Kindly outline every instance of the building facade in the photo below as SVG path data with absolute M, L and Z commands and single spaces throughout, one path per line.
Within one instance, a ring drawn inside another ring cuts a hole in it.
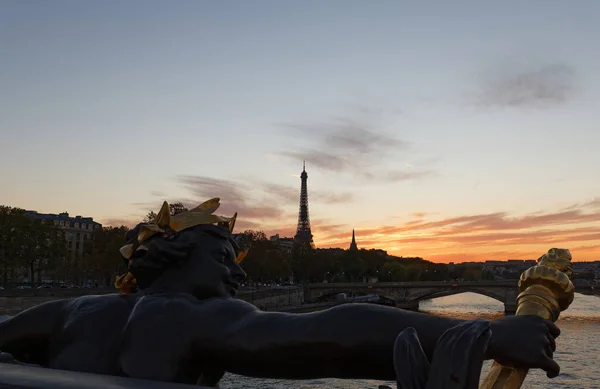
M 279 234 L 275 234 L 268 239 L 275 244 L 278 248 L 280 250 L 287 255 L 291 254 L 293 248 L 294 242 L 294 238 L 280 237 L 280 235 Z
M 93 231 L 103 228 L 101 224 L 94 221 L 92 217 L 86 217 L 78 216 L 72 217 L 66 212 L 55 214 L 44 214 L 33 211 L 26 211 L 26 215 L 37 220 L 42 220 L 47 223 L 51 223 L 64 230 L 69 255 L 72 261 L 83 256 L 84 246 L 84 242 L 92 238 Z

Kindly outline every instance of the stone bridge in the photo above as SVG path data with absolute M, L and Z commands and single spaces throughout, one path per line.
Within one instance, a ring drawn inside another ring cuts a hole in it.
M 303 287 L 262 288 L 258 290 L 249 288 L 242 288 L 237 297 L 251 303 L 264 310 L 281 310 L 293 312 L 301 312 L 324 308 L 344 302 L 335 300 L 336 294 L 345 293 L 349 296 L 355 296 L 375 294 L 393 301 L 397 307 L 416 310 L 419 305 L 419 301 L 468 292 L 472 292 L 490 297 L 503 303 L 507 314 L 514 313 L 516 305 L 517 287 L 516 280 L 505 282 L 428 282 L 406 283 L 344 283 L 308 284 Z M 89 295 L 115 293 L 115 289 L 111 288 L 104 289 L 46 289 L 14 290 L 0 290 L 0 315 L 13 315 L 23 310 L 47 301 Z M 600 296 L 600 285 L 581 285 L 575 282 L 577 293 Z
M 53 300 L 78 297 L 86 295 L 99 295 L 116 293 L 115 288 L 91 289 L 64 289 L 57 288 L 53 289 L 4 290 L 0 290 L 0 315 L 14 315 L 30 307 Z M 237 297 L 250 303 L 262 309 L 270 310 L 286 306 L 302 306 L 303 302 L 303 290 L 299 287 L 290 287 L 272 288 L 266 287 L 261 289 L 243 288 L 238 293 Z
M 390 283 L 383 282 L 370 284 L 364 283 L 333 283 L 309 284 L 304 286 L 304 300 L 308 303 L 315 303 L 334 300 L 336 295 L 340 293 L 346 293 L 349 297 L 372 294 L 395 301 L 397 307 L 408 309 L 418 310 L 419 301 L 468 292 L 479 294 L 498 300 L 504 304 L 506 314 L 514 314 L 516 307 L 516 300 L 518 293 L 517 281 L 482 281 L 480 282 L 418 282 L 410 283 L 406 282 Z M 580 286 L 576 285 L 577 293 L 600 295 L 600 286 Z

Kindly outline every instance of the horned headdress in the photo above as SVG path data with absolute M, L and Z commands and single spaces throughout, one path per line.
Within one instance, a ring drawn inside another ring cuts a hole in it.
M 192 209 L 175 215 L 171 215 L 169 204 L 165 201 L 153 222 L 149 223 L 144 223 L 139 226 L 139 231 L 135 242 L 123 246 L 120 250 L 121 255 L 128 260 L 138 251 L 149 249 L 142 243 L 159 234 L 168 237 L 172 236 L 176 233 L 200 225 L 217 225 L 226 228 L 232 233 L 237 216 L 237 212 L 231 217 L 220 216 L 212 214 L 220 207 L 220 198 L 213 198 Z M 122 293 L 128 293 L 135 284 L 135 277 L 130 273 L 118 277 L 115 286 L 120 289 Z M 239 265 L 247 253 L 248 249 L 238 254 L 236 261 Z

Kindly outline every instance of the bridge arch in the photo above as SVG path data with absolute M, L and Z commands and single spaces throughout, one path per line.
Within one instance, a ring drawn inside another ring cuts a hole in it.
M 374 288 L 363 287 L 359 288 L 353 288 L 333 290 L 326 290 L 322 293 L 315 297 L 311 299 L 311 301 L 320 302 L 331 301 L 335 299 L 337 295 L 341 294 L 345 294 L 349 297 L 368 295 L 376 295 L 384 299 L 395 301 L 399 301 L 398 295 L 392 292 L 390 293 Z
M 472 288 L 459 288 L 457 289 L 444 289 L 432 290 L 431 292 L 418 295 L 414 297 L 409 298 L 409 301 L 421 301 L 461 294 L 466 293 L 472 293 L 482 295 L 493 299 L 502 303 L 506 303 L 506 295 L 490 292 L 484 289 Z
M 398 307 L 405 307 L 412 310 L 419 305 L 420 301 L 470 292 L 491 298 L 503 304 L 505 309 L 505 314 L 514 314 L 516 307 L 516 301 L 519 290 L 515 282 L 464 282 L 459 283 L 439 282 L 418 282 L 414 283 L 376 283 L 372 284 L 344 283 L 324 285 L 307 285 L 304 289 L 305 302 L 332 301 L 334 296 L 340 293 L 344 293 L 350 296 L 369 294 L 377 295 L 382 298 L 394 301 Z

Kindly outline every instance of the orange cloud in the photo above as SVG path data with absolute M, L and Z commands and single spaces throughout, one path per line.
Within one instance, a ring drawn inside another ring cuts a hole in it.
M 595 200 L 556 212 L 541 212 L 520 216 L 512 216 L 505 213 L 496 213 L 477 215 L 468 215 L 435 220 L 425 220 L 427 213 L 414 213 L 412 219 L 398 225 L 382 226 L 371 228 L 358 229 L 356 232 L 358 245 L 367 248 L 379 248 L 387 250 L 390 254 L 408 256 L 419 256 L 437 262 L 455 262 L 512 259 L 535 259 L 552 247 L 562 247 L 571 249 L 575 261 L 600 260 L 600 200 Z M 348 231 L 341 230 L 337 232 L 333 230 L 318 237 L 323 246 L 346 247 L 349 241 Z
M 400 221 L 396 224 L 356 229 L 357 243 L 364 248 L 379 248 L 399 256 L 418 256 L 437 262 L 454 262 L 515 259 L 535 259 L 552 247 L 570 248 L 575 261 L 600 260 L 600 197 L 552 212 L 539 212 L 523 215 L 511 215 L 505 212 L 458 216 L 441 218 L 436 214 L 425 212 L 414 212 L 403 222 L 401 217 L 393 217 L 389 220 Z M 282 237 L 293 237 L 296 229 L 296 207 L 299 190 L 265 182 L 241 183 L 204 177 L 186 176 L 179 178 L 179 182 L 191 192 L 188 198 L 169 199 L 173 201 L 180 201 L 189 206 L 194 206 L 210 197 L 221 196 L 222 204 L 219 213 L 225 215 L 239 214 L 236 231 L 243 231 L 247 229 L 262 230 L 269 236 L 277 233 Z M 316 247 L 337 247 L 346 248 L 350 245 L 352 226 L 336 223 L 325 219 L 313 219 L 311 225 Z M 326 204 L 341 204 L 353 201 L 353 196 L 346 193 L 311 192 L 311 200 Z M 103 221 L 105 225 L 135 225 L 143 216 L 137 220 L 111 219 Z M 160 203 L 135 205 L 141 210 L 158 210 Z
M 150 211 L 158 212 L 163 200 L 171 202 L 180 202 L 189 207 L 193 207 L 210 198 L 218 196 L 221 200 L 221 205 L 217 213 L 227 216 L 233 215 L 236 211 L 239 217 L 236 222 L 236 231 L 243 231 L 249 229 L 264 231 L 267 235 L 278 233 L 282 236 L 294 236 L 296 225 L 295 221 L 299 196 L 299 187 L 290 187 L 265 181 L 253 180 L 248 178 L 236 180 L 227 180 L 201 176 L 178 176 L 177 183 L 188 191 L 189 195 L 184 197 L 172 198 L 161 192 L 151 192 L 151 197 L 162 197 L 159 201 L 131 204 L 139 210 L 139 215 L 130 219 L 114 218 L 106 218 L 103 223 L 107 226 L 117 226 L 124 225 L 131 227 L 142 221 L 145 215 Z M 311 203 L 324 204 L 333 206 L 347 204 L 354 201 L 354 195 L 350 192 L 336 192 L 317 190 L 311 192 Z M 312 223 L 318 230 L 327 231 L 325 222 L 316 221 Z
M 117 218 L 106 218 L 108 219 L 103 219 L 99 221 L 104 227 L 119 227 L 124 226 L 128 228 L 132 228 L 140 221 L 131 220 L 133 219 Z

